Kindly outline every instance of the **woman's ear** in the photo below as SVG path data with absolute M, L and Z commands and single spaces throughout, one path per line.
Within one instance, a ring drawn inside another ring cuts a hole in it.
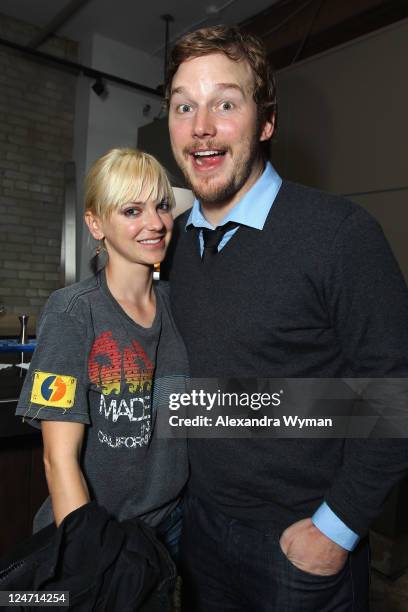
M 102 230 L 102 225 L 101 220 L 97 217 L 90 211 L 86 211 L 84 217 L 85 222 L 87 225 L 90 232 L 94 239 L 98 240 L 102 240 L 104 238 L 104 234 Z

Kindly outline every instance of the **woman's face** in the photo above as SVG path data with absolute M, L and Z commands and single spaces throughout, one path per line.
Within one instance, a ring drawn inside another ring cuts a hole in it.
M 171 237 L 173 225 L 173 219 L 170 204 L 164 199 L 160 201 L 151 200 L 127 202 L 112 212 L 108 218 L 100 219 L 87 213 L 86 220 L 93 237 L 100 240 L 104 238 L 105 247 L 108 253 L 110 265 L 122 262 L 136 263 L 148 265 L 159 263 L 163 260 Z

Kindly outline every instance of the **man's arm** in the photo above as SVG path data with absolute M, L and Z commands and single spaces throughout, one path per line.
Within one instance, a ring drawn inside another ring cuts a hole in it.
M 312 522 L 312 518 L 306 518 L 291 525 L 284 531 L 280 539 L 280 545 L 284 553 L 292 564 L 308 573 L 325 576 L 337 574 L 343 567 L 346 562 L 348 555 L 348 551 L 334 542 L 320 531 Z
M 348 369 L 358 378 L 384 379 L 381 396 L 384 413 L 394 411 L 396 403 L 401 404 L 401 393 L 407 395 L 404 389 L 396 395 L 395 379 L 406 380 L 408 375 L 408 291 L 398 266 L 379 226 L 364 210 L 357 210 L 344 220 L 336 235 L 328 262 L 325 283 L 326 299 L 329 315 Z M 327 574 L 339 572 L 347 557 L 347 548 L 353 548 L 353 537 L 347 547 L 347 534 L 342 525 L 357 537 L 365 536 L 371 522 L 379 513 L 389 491 L 406 474 L 408 467 L 408 445 L 406 439 L 350 439 L 345 440 L 342 464 L 325 496 L 326 506 L 321 507 L 313 517 L 293 524 L 282 534 L 281 545 L 284 552 L 295 565 L 312 573 Z M 336 525 L 340 527 L 340 539 L 336 535 Z
M 312 522 L 324 535 L 343 548 L 348 551 L 352 551 L 356 546 L 360 539 L 360 537 L 341 520 L 331 509 L 326 502 L 323 502 L 313 515 L 311 518 Z

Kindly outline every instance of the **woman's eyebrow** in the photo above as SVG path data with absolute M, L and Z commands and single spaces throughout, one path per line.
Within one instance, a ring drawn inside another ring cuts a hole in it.
M 145 199 L 147 200 L 130 200 L 126 202 L 121 205 L 121 209 L 124 209 L 130 206 L 146 206 L 147 202 L 152 199 L 150 198 Z M 165 194 L 164 196 L 157 198 L 154 200 L 156 205 L 168 200 L 168 198 Z
M 121 205 L 121 209 L 127 208 L 127 207 L 132 206 L 139 205 L 137 206 L 143 205 L 144 207 L 145 203 L 144 201 L 136 200 L 129 200 Z

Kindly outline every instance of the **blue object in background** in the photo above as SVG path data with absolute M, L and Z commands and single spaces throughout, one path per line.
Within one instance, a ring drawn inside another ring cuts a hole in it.
M 32 339 L 26 344 L 18 344 L 18 341 L 15 339 L 0 339 L 0 353 L 13 352 L 33 352 L 36 346 L 36 340 Z

